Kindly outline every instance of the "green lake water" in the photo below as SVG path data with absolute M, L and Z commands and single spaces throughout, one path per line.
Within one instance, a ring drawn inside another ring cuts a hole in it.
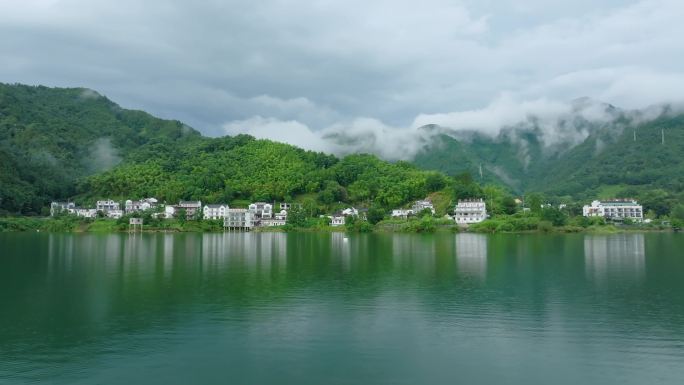
M 53 384 L 589 384 L 684 384 L 684 235 L 666 233 L 599 235 L 489 235 L 469 234 L 403 235 L 286 234 L 272 233 L 106 235 L 17 233 L 0 235 L 0 384 L 48 383 Z

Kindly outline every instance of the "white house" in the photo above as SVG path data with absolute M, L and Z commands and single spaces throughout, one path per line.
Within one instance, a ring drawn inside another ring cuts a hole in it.
M 351 208 L 347 208 L 341 211 L 341 215 L 344 216 L 357 216 L 359 215 L 359 211 L 355 208 L 353 207 L 349 207 Z
M 57 215 L 61 212 L 67 212 L 71 209 L 75 209 L 75 203 L 71 202 L 62 202 L 52 201 L 50 207 L 50 215 L 53 216 Z
M 626 219 L 630 219 L 637 222 L 643 222 L 643 210 L 642 206 L 638 204 L 636 200 L 630 199 L 617 199 L 613 200 L 602 201 L 596 200 L 592 201 L 591 205 L 585 205 L 583 208 L 583 216 L 588 217 L 603 217 L 607 219 L 616 220 L 620 221 Z
M 265 219 L 269 219 L 273 217 L 273 205 L 268 203 L 262 202 L 257 202 L 249 205 L 248 211 L 258 218 Z
M 220 219 L 224 219 L 229 208 L 229 204 L 208 204 L 203 207 L 203 218 L 206 219 L 216 220 Z
M 126 214 L 134 213 L 135 212 L 148 210 L 156 207 L 158 201 L 154 198 L 146 198 L 139 201 L 127 200 L 125 202 L 125 210 Z
M 254 226 L 254 220 L 255 218 L 253 213 L 246 209 L 226 209 L 226 215 L 224 219 L 224 228 L 230 230 L 243 230 L 251 230 Z
M 394 218 L 401 218 L 406 219 L 410 216 L 414 214 L 412 209 L 393 209 L 391 213 L 391 217 Z
M 116 211 L 120 210 L 120 204 L 110 199 L 111 200 L 101 200 L 96 202 L 96 210 L 104 213 L 107 214 L 111 211 Z
M 469 199 L 465 200 L 459 200 L 454 211 L 454 218 L 457 224 L 464 225 L 482 222 L 487 218 L 486 204 L 483 199 Z
M 329 217 L 331 220 L 331 226 L 336 227 L 345 225 L 345 216 L 343 215 L 334 215 Z
M 420 201 L 416 201 L 412 207 L 413 214 L 417 215 L 421 212 L 426 209 L 430 210 L 433 215 L 435 214 L 435 210 L 431 201 L 427 200 L 418 200 Z

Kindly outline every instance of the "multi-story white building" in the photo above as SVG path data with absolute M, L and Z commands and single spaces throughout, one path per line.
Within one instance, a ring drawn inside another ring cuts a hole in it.
M 229 204 L 208 204 L 203 207 L 203 218 L 213 220 L 224 219 L 229 208 Z
M 263 202 L 257 202 L 249 205 L 248 211 L 252 213 L 256 217 L 262 219 L 269 219 L 273 217 L 273 205 L 269 203 Z
M 591 205 L 585 205 L 583 208 L 583 216 L 588 217 L 603 217 L 607 219 L 622 221 L 621 220 L 629 219 L 638 222 L 643 221 L 643 210 L 642 206 L 638 204 L 636 200 L 630 199 L 617 199 L 615 200 L 600 201 L 598 200 L 592 201 Z
M 104 213 L 107 214 L 111 211 L 116 211 L 120 210 L 120 205 L 119 203 L 112 200 L 102 200 L 96 202 L 96 210 Z
M 246 209 L 226 209 L 226 215 L 224 219 L 224 228 L 230 230 L 250 230 L 254 227 L 255 223 L 255 218 L 253 213 Z
M 54 216 L 62 212 L 68 212 L 71 210 L 76 208 L 75 203 L 71 202 L 62 202 L 52 201 L 50 207 L 50 216 Z
M 415 202 L 411 209 L 412 210 L 414 215 L 416 215 L 422 212 L 422 211 L 426 209 L 430 210 L 433 215 L 435 214 L 435 210 L 431 201 L 427 200 L 420 200 Z
M 454 218 L 457 224 L 461 224 L 465 225 L 484 221 L 487 217 L 486 204 L 483 199 L 468 199 L 466 200 L 459 200 L 454 211 Z

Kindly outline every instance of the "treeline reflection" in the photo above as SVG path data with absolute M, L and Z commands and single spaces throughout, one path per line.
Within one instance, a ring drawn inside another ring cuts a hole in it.
M 671 266 L 682 266 L 670 256 L 683 242 L 667 234 L 566 235 L 519 235 L 443 234 L 426 235 L 390 234 L 351 235 L 342 234 L 227 233 L 223 234 L 116 234 L 106 235 L 36 234 L 4 239 L 0 273 L 0 339 L 5 338 L 5 353 L 11 354 L 10 343 L 20 336 L 33 343 L 44 343 L 30 336 L 49 335 L 46 343 L 57 345 L 75 340 L 84 341 L 117 331 L 107 327 L 109 320 L 125 319 L 127 328 L 140 330 L 160 323 L 172 328 L 191 307 L 206 306 L 217 312 L 229 310 L 234 317 L 249 317 L 259 303 L 276 301 L 283 304 L 316 299 L 339 299 L 342 304 L 358 301 L 404 301 L 431 310 L 431 314 L 464 314 L 491 319 L 503 326 L 505 321 L 490 314 L 524 314 L 541 325 L 556 312 L 571 314 L 579 309 L 600 316 L 601 309 L 585 309 L 584 298 L 595 298 L 625 305 L 624 309 L 644 308 L 643 318 L 664 323 L 684 317 L 684 304 L 651 301 L 665 288 L 681 285 Z M 667 309 L 669 317 L 651 317 Z M 619 294 L 615 290 L 613 282 L 619 283 Z

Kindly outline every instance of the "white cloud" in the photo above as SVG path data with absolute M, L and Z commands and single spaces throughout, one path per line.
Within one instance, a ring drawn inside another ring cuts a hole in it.
M 494 134 L 504 125 L 526 120 L 530 113 L 540 117 L 550 142 L 559 132 L 553 122 L 573 108 L 566 102 L 584 96 L 630 109 L 658 103 L 680 101 L 684 82 L 684 55 L 679 37 L 684 35 L 684 3 L 678 0 L 578 0 L 571 2 L 559 0 L 480 0 L 404 2 L 351 0 L 346 2 L 316 1 L 205 2 L 200 5 L 179 0 L 122 1 L 91 0 L 0 1 L 0 40 L 0 81 L 92 88 L 127 107 L 144 109 L 164 117 L 180 119 L 210 135 L 225 134 L 224 122 L 241 122 L 241 126 L 230 125 L 231 132 L 252 132 L 292 141 L 293 135 L 283 135 L 281 131 L 295 131 L 310 148 L 326 149 L 332 139 L 366 138 L 357 148 L 401 159 L 422 138 L 415 128 L 424 123 L 439 123 L 459 129 L 471 128 Z M 336 144 L 337 151 L 348 151 L 351 146 Z
M 323 140 L 319 134 L 314 132 L 305 125 L 297 121 L 284 121 L 273 118 L 264 118 L 259 116 L 255 116 L 248 119 L 229 122 L 223 125 L 226 135 L 236 135 L 242 133 L 246 133 L 257 138 L 273 140 L 294 145 L 299 147 L 316 151 L 331 152 L 331 146 Z

